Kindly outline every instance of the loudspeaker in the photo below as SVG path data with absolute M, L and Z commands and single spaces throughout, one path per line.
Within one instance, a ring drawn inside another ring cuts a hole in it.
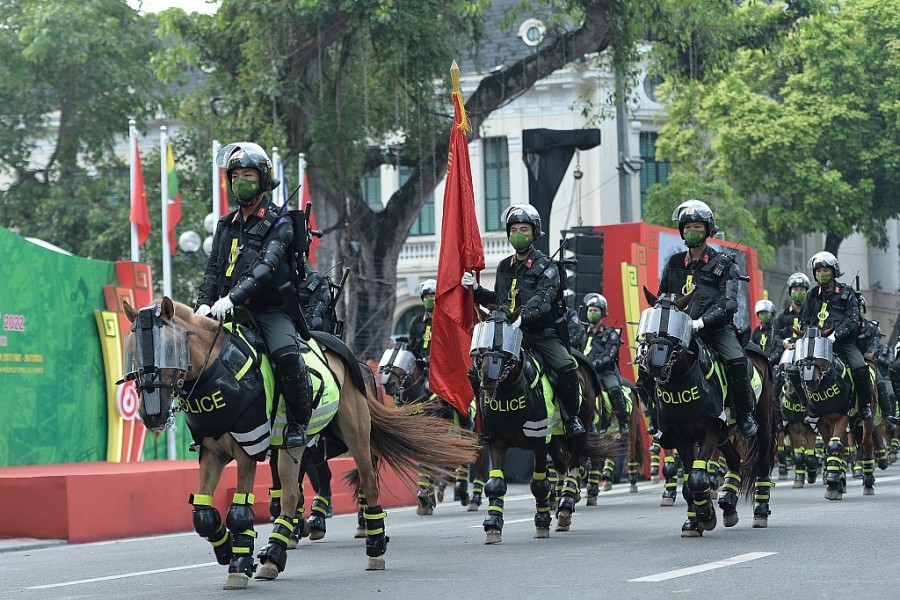
M 601 231 L 594 234 L 579 234 L 574 237 L 570 247 L 577 261 L 568 280 L 568 288 L 575 293 L 575 306 L 581 305 L 585 294 L 594 292 L 603 294 L 603 265 L 604 239 Z

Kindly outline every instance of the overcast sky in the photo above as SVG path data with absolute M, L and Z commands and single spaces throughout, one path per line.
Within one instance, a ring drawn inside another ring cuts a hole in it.
M 209 14 L 215 13 L 220 2 L 219 0 L 212 2 L 205 0 L 128 0 L 129 5 L 145 13 L 157 13 L 169 8 L 176 7 L 180 8 L 186 12 L 201 12 Z

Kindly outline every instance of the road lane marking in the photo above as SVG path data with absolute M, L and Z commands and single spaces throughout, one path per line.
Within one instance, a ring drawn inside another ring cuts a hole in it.
M 753 552 L 725 559 L 699 565 L 629 580 L 629 582 L 658 582 L 716 569 L 754 560 L 777 554 L 777 552 Z
M 82 584 L 100 582 L 133 577 L 178 571 L 188 569 L 201 568 L 219 565 L 215 562 L 175 567 L 136 572 L 79 580 L 43 585 L 27 587 L 26 590 L 37 590 L 50 589 Z

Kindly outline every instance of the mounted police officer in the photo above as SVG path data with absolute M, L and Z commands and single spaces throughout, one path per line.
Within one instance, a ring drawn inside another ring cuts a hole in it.
M 587 337 L 583 351 L 589 363 L 595 371 L 615 410 L 620 432 L 623 436 L 628 436 L 630 417 L 622 390 L 622 384 L 619 371 L 619 349 L 622 342 L 619 333 L 616 328 L 603 323 L 602 319 L 608 315 L 606 298 L 599 293 L 588 293 L 584 300 L 588 322 Z
M 483 305 L 500 305 L 509 302 L 509 311 L 520 309 L 521 325 L 524 341 L 541 355 L 547 368 L 556 373 L 558 384 L 558 401 L 566 436 L 573 437 L 586 432 L 578 416 L 579 404 L 579 382 L 576 364 L 557 332 L 556 325 L 559 318 L 557 304 L 560 282 L 558 267 L 544 253 L 534 248 L 533 243 L 544 234 L 539 212 L 530 204 L 513 204 L 504 212 L 508 240 L 515 250 L 514 254 L 502 260 L 497 268 L 495 290 L 489 290 L 479 285 L 472 273 L 463 273 L 461 285 L 474 288 L 475 301 Z
M 810 286 L 810 279 L 803 272 L 796 272 L 788 277 L 786 284 L 791 301 L 789 306 L 775 317 L 774 322 L 775 334 L 781 343 L 784 350 L 788 350 L 793 348 L 795 334 L 794 329 L 801 329 L 801 315 L 804 302 Z
M 738 268 L 731 256 L 716 251 L 707 244 L 707 239 L 717 233 L 713 211 L 701 200 L 692 199 L 684 202 L 677 207 L 672 216 L 688 249 L 673 255 L 668 259 L 661 277 L 658 295 L 667 294 L 683 295 L 696 292 L 689 308 L 694 332 L 714 349 L 724 364 L 730 394 L 735 405 L 737 426 L 742 435 L 749 438 L 757 434 L 758 426 L 753 416 L 754 393 L 750 383 L 750 363 L 742 349 L 732 324 L 732 318 L 738 308 L 738 286 L 740 275 Z
M 757 301 L 755 305 L 754 310 L 761 324 L 751 330 L 750 341 L 758 345 L 769 358 L 770 365 L 777 365 L 781 356 L 783 348 L 782 343 L 774 326 L 774 319 L 776 315 L 776 309 L 774 303 L 767 299 Z
M 857 295 L 850 286 L 837 281 L 842 274 L 837 258 L 829 252 L 824 251 L 815 254 L 810 258 L 808 266 L 818 284 L 809 291 L 804 302 L 801 319 L 802 327 L 816 326 L 825 329 L 834 329 L 829 338 L 833 343 L 833 351 L 851 370 L 855 390 L 858 413 L 863 420 L 871 420 L 873 416 L 871 409 L 871 404 L 873 395 L 869 372 L 862 353 L 856 343 L 856 338 L 860 325 L 860 311 Z
M 279 183 L 273 176 L 272 163 L 263 149 L 255 143 L 239 142 L 222 147 L 216 158 L 217 165 L 226 169 L 231 192 L 240 208 L 221 218 L 218 222 L 210 255 L 196 305 L 196 314 L 221 319 L 236 307 L 244 307 L 263 336 L 281 384 L 288 422 L 284 435 L 284 446 L 288 448 L 307 445 L 306 429 L 311 413 L 311 390 L 307 368 L 301 356 L 297 327 L 286 311 L 293 309 L 299 315 L 299 306 L 285 307 L 286 299 L 296 301 L 292 280 L 294 265 L 290 264 L 294 232 L 292 221 L 271 199 L 270 193 Z
M 424 309 L 423 315 L 414 319 L 411 324 L 409 334 L 408 349 L 415 355 L 418 360 L 422 361 L 427 365 L 429 360 L 432 330 L 432 321 L 437 283 L 435 279 L 426 279 L 419 287 L 420 298 Z

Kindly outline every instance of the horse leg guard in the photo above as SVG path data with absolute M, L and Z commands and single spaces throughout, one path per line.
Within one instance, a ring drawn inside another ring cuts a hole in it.
M 254 517 L 252 508 L 254 499 L 252 494 L 235 493 L 226 517 L 226 525 L 231 533 L 232 541 L 232 558 L 229 565 L 228 573 L 242 573 L 252 578 L 255 568 L 253 556 L 254 542 L 256 533 L 253 527 Z
M 827 484 L 830 489 L 835 489 L 840 485 L 840 481 L 843 474 L 843 458 L 844 448 L 842 443 L 838 437 L 832 437 L 826 448 L 826 458 L 825 477 Z
M 469 502 L 468 483 L 468 465 L 458 466 L 455 473 L 454 498 L 453 497 L 454 502 L 458 502 L 463 506 L 467 506 Z
M 630 492 L 637 492 L 637 484 L 639 480 L 638 466 L 638 462 L 634 460 L 629 460 L 627 466 L 629 485 L 630 483 Z
M 710 501 L 710 486 L 709 475 L 707 469 L 707 462 L 702 460 L 695 460 L 688 478 L 687 485 L 690 490 L 695 511 L 697 518 L 701 525 L 706 530 L 714 529 L 716 520 L 714 507 Z
M 754 516 L 752 528 L 763 528 L 767 527 L 767 519 L 771 512 L 769 506 L 770 492 L 774 484 L 768 477 L 758 477 L 755 483 L 753 515 Z
M 312 502 L 308 524 L 310 531 L 310 539 L 315 540 L 322 539 L 326 532 L 326 518 L 330 501 L 323 496 L 317 495 Z
M 874 473 L 875 469 L 875 463 L 874 459 L 862 459 L 863 477 L 863 495 L 874 495 L 875 475 Z
M 384 519 L 386 515 L 379 504 L 378 505 L 366 506 L 364 510 L 364 516 L 366 524 L 366 555 L 371 559 L 378 559 L 386 553 L 387 545 L 389 541 L 389 537 L 385 533 L 385 528 Z M 380 569 L 376 567 L 368 568 L 366 570 L 379 570 L 384 569 L 383 560 L 375 562 L 380 562 Z M 374 561 L 370 560 L 368 564 L 372 565 Z
M 881 447 L 876 450 L 876 454 L 877 462 L 879 470 L 885 470 L 889 466 L 888 455 L 888 451 L 886 447 Z
M 575 510 L 576 500 L 576 493 L 578 489 L 577 479 L 571 475 L 567 475 L 564 481 L 557 510 L 557 531 L 568 531 L 571 524 L 571 517 Z
M 741 485 L 741 478 L 739 474 L 729 471 L 725 477 L 725 481 L 719 491 L 717 501 L 720 508 L 723 512 L 723 519 L 725 527 L 731 527 L 737 524 L 738 520 L 736 507 Z
M 719 476 L 720 465 L 718 461 L 711 458 L 707 463 L 707 472 L 709 476 L 709 484 L 711 492 L 716 492 L 719 486 L 718 480 Z
M 778 468 L 779 480 L 786 480 L 788 472 L 786 457 L 785 444 L 780 444 L 777 448 L 777 460 Z
M 806 467 L 803 449 L 796 449 L 793 454 L 793 462 L 795 475 L 794 480 L 794 488 L 800 488 L 804 487 L 806 476 Z
M 597 498 L 599 494 L 599 485 L 601 476 L 600 471 L 592 466 L 588 474 L 587 499 L 587 505 L 593 506 L 597 504 Z
M 530 490 L 535 499 L 536 512 L 534 518 L 534 523 L 536 531 L 535 538 L 544 538 L 549 537 L 549 528 L 552 522 L 550 497 L 551 493 L 551 487 L 546 472 L 540 473 L 534 472 L 533 477 L 530 483 Z
M 228 565 L 232 557 L 232 543 L 230 534 L 222 523 L 219 511 L 211 506 L 212 497 L 207 495 L 191 494 L 189 501 L 193 508 L 193 525 L 196 532 L 202 537 L 206 538 L 212 545 L 217 562 L 221 565 Z
M 482 479 L 476 478 L 473 482 L 473 488 L 472 495 L 469 502 L 467 511 L 471 512 L 476 512 L 482 503 L 482 500 L 484 483 Z
M 815 483 L 820 465 L 819 457 L 817 456 L 817 452 L 815 448 L 807 448 L 805 451 L 805 462 L 807 481 L 809 484 Z
M 677 495 L 677 477 L 678 467 L 674 456 L 667 454 L 664 459 L 663 468 L 662 472 L 665 481 L 664 485 L 664 489 L 660 506 L 673 506 Z
M 270 564 L 275 566 L 278 574 L 285 570 L 287 556 L 286 552 L 294 526 L 294 519 L 281 514 L 275 521 L 272 530 L 269 535 L 267 546 L 261 550 L 257 556 L 260 562 L 263 567 Z M 258 577 L 269 579 L 275 577 L 263 576 L 262 570 Z
M 603 491 L 608 491 L 612 489 L 613 482 L 615 475 L 616 462 L 610 458 L 604 460 L 604 466 L 601 475 L 601 480 L 603 484 Z
M 659 474 L 660 456 L 660 446 L 655 442 L 651 444 L 649 451 L 650 453 L 650 472 L 651 478 L 658 478 Z
M 687 513 L 687 519 L 682 526 L 682 532 L 681 537 L 686 538 L 701 537 L 703 533 L 703 529 L 700 524 L 694 511 L 689 510 Z
M 281 505 L 282 489 L 270 488 L 269 493 L 270 498 L 269 503 L 270 522 L 273 522 L 281 513 Z
M 417 484 L 418 489 L 417 494 L 417 506 L 416 513 L 419 515 L 429 515 L 433 514 L 433 510 L 436 505 L 435 496 L 435 490 L 434 485 L 430 477 L 420 472 Z
M 486 543 L 496 543 L 500 541 L 503 525 L 504 503 L 504 498 L 507 488 L 503 473 L 501 470 L 494 469 L 489 472 L 490 477 L 484 488 L 484 493 L 488 495 L 489 501 L 488 516 L 483 523 L 483 528 L 487 536 Z

